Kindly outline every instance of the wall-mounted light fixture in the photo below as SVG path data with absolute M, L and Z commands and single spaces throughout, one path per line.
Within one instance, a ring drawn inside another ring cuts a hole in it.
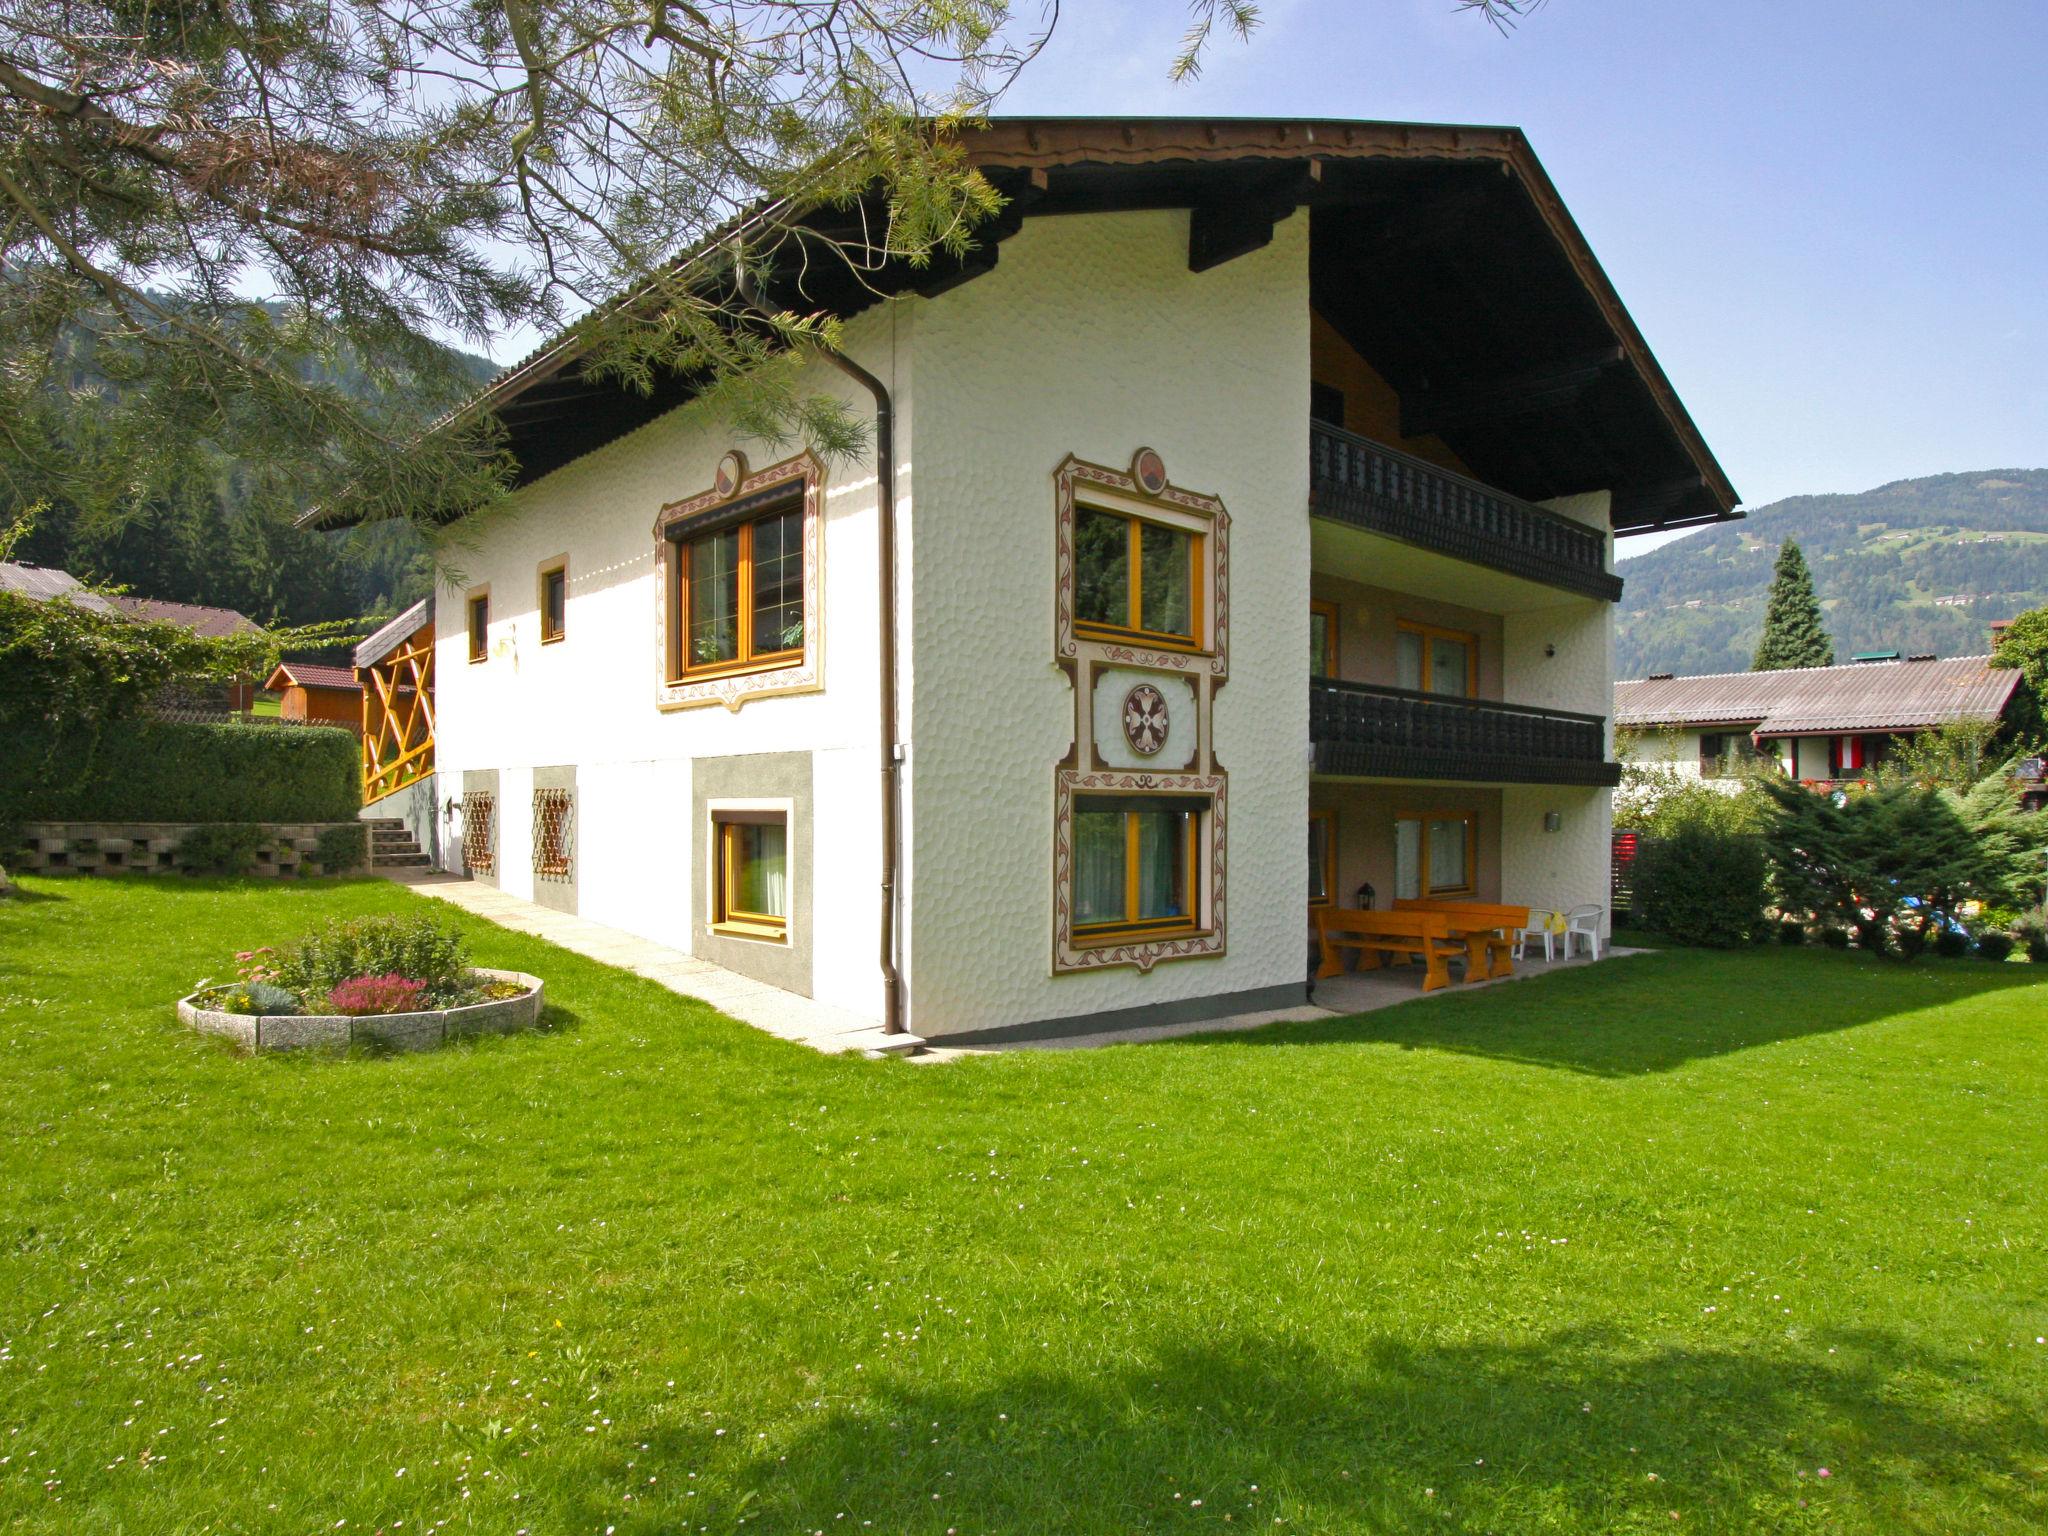
M 1554 642 L 1547 642 L 1544 649 L 1545 658 L 1554 658 L 1556 654 L 1556 647 Z
M 1561 831 L 1562 825 L 1562 819 L 1561 812 L 1553 810 L 1545 812 L 1543 820 L 1543 828 L 1546 833 L 1556 833 Z

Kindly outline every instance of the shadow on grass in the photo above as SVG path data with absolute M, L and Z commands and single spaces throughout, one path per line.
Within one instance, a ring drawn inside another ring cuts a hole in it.
M 2048 1487 L 2038 1475 L 2048 1438 L 2039 1406 L 1990 1381 L 1980 1363 L 1874 1331 L 1830 1336 L 1785 1348 L 1642 1347 L 1580 1331 L 1514 1345 L 1384 1343 L 1340 1360 L 1288 1342 L 1248 1337 L 1184 1348 L 1097 1375 L 1024 1374 L 962 1391 L 904 1386 L 879 1369 L 855 1406 L 825 1407 L 807 1427 L 766 1447 L 730 1446 L 729 1481 L 749 1498 L 749 1522 L 780 1530 L 1002 1531 L 1120 1532 L 1183 1523 L 1330 1530 L 1666 1529 L 1677 1509 L 1690 1529 L 2040 1529 L 2048 1520 Z M 722 1459 L 709 1421 L 665 1432 L 642 1464 L 697 1468 Z
M 9 906 L 24 906 L 66 902 L 68 898 L 54 891 L 43 889 L 32 889 L 18 883 L 0 894 L 0 911 Z
M 1447 991 L 1364 1014 L 1205 1037 L 1202 1043 L 1220 1048 L 1373 1043 L 1447 1051 L 1604 1076 L 1623 1076 L 1667 1071 L 1697 1060 L 1807 1036 L 1831 1033 L 1979 995 L 2048 983 L 2048 968 L 1928 959 L 1909 965 L 1814 949 L 1786 951 L 1761 948 L 1721 951 L 1669 949 L 1471 992 Z

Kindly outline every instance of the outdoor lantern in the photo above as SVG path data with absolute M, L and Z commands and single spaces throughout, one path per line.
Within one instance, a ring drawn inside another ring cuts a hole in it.
M 1548 833 L 1560 832 L 1562 827 L 1562 819 L 1561 812 L 1552 809 L 1544 814 L 1543 823 L 1544 831 Z

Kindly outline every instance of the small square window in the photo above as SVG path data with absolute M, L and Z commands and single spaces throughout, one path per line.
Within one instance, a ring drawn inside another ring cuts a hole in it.
M 541 640 L 543 645 L 558 642 L 566 636 L 566 597 L 567 581 L 566 562 L 560 562 L 541 570 L 539 581 L 539 609 Z
M 714 815 L 715 851 L 713 927 L 728 935 L 778 941 L 786 940 L 789 914 L 789 863 L 786 813 L 735 813 Z
M 488 658 L 489 597 L 487 591 L 472 594 L 467 601 L 467 628 L 468 660 L 472 663 L 481 663 Z
M 1194 648 L 1200 635 L 1202 535 L 1187 529 L 1083 506 L 1074 511 L 1075 622 L 1086 633 Z

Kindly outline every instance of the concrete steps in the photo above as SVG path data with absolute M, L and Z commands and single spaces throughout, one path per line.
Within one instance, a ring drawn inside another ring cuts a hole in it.
M 428 855 L 420 850 L 412 833 L 402 820 L 395 818 L 379 818 L 365 822 L 369 832 L 369 867 L 373 870 L 413 868 L 427 868 L 430 863 Z

